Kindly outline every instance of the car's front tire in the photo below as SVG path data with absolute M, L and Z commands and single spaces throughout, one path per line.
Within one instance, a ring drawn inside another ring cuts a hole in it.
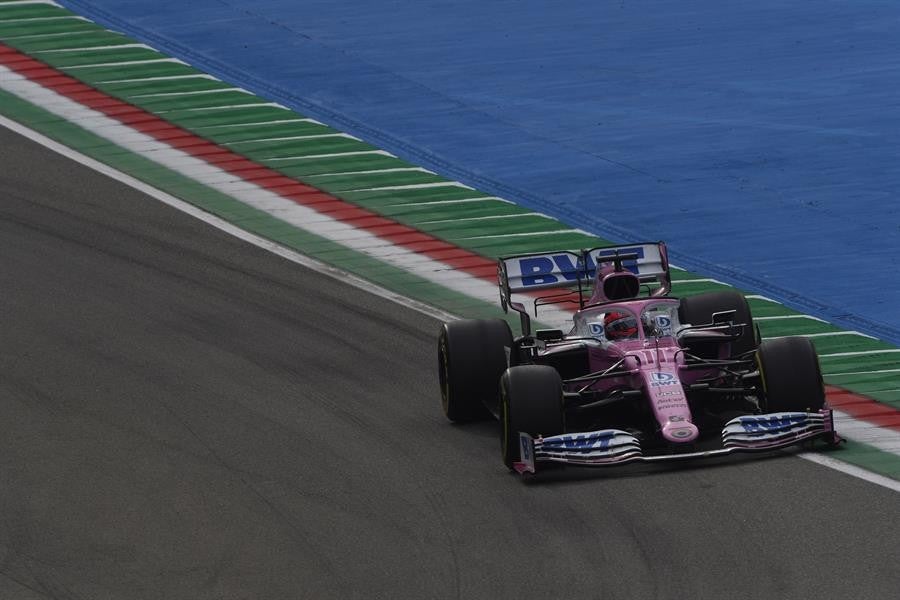
M 811 341 L 803 337 L 785 337 L 776 339 L 763 340 L 757 353 L 757 359 L 763 391 L 762 398 L 762 408 L 767 412 L 814 412 L 823 408 L 825 400 L 824 386 L 816 351 Z
M 519 432 L 524 432 L 534 437 L 541 436 L 547 437 L 561 434 L 565 431 L 562 381 L 557 371 L 551 367 L 544 365 L 524 365 L 509 368 L 502 376 L 500 386 L 501 453 L 504 464 L 511 469 L 520 456 L 519 449 Z

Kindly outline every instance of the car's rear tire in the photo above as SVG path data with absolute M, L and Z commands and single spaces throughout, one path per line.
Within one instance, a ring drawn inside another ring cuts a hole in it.
M 490 417 L 489 407 L 496 411 L 499 403 L 499 379 L 508 366 L 507 349 L 513 346 L 513 338 L 509 325 L 503 319 L 486 319 L 482 320 L 461 320 L 443 324 L 440 332 L 438 348 L 439 376 L 443 411 L 447 418 L 455 422 L 465 422 Z
M 724 290 L 687 297 L 680 299 L 679 318 L 682 324 L 700 325 L 711 323 L 713 314 L 719 312 L 735 310 L 734 322 L 746 324 L 741 337 L 731 343 L 731 355 L 735 356 L 757 349 L 759 342 L 756 328 L 754 325 L 749 305 L 745 297 L 737 291 L 731 290 Z M 717 347 L 691 349 L 691 353 L 703 358 L 717 358 Z
M 541 436 L 547 437 L 561 434 L 565 432 L 562 381 L 557 371 L 551 367 L 544 365 L 524 365 L 509 368 L 501 377 L 500 390 L 501 453 L 504 464 L 511 469 L 519 457 L 519 432 L 525 432 L 534 437 Z
M 766 412 L 816 412 L 824 406 L 825 398 L 824 386 L 816 351 L 811 341 L 803 337 L 786 337 L 777 339 L 763 340 L 757 353 L 757 358 L 763 392 L 761 406 Z

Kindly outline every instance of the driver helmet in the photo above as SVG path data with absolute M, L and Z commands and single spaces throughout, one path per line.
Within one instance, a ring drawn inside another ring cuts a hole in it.
M 635 317 L 628 313 L 622 312 L 608 312 L 604 318 L 604 329 L 607 339 L 614 340 L 630 339 L 637 336 L 637 322 Z

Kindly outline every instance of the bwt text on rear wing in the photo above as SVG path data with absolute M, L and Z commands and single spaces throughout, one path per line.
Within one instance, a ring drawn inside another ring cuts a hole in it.
M 599 265 L 601 269 L 608 265 L 618 265 L 636 275 L 642 284 L 659 284 L 651 293 L 654 297 L 664 295 L 671 290 L 671 281 L 665 242 L 650 242 L 585 249 L 578 252 L 566 251 L 548 252 L 501 257 L 498 262 L 498 277 L 501 305 L 505 313 L 510 307 L 522 315 L 523 334 L 530 330 L 530 318 L 523 304 L 512 300 L 512 293 L 530 292 L 559 288 L 568 289 L 563 294 L 543 295 L 534 300 L 535 316 L 539 305 L 572 301 L 569 290 L 577 289 L 579 309 L 585 305 L 585 292 L 591 287 Z

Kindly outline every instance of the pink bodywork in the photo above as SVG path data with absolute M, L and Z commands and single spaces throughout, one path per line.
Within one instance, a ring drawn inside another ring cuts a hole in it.
M 604 371 L 624 359 L 621 366 L 622 376 L 598 380 L 587 389 L 595 391 L 603 391 L 615 388 L 644 390 L 664 439 L 673 443 L 689 443 L 695 440 L 699 433 L 694 423 L 683 387 L 716 373 L 715 367 L 704 369 L 684 369 L 685 356 L 683 350 L 672 335 L 660 337 L 646 337 L 641 319 L 638 319 L 639 335 L 637 339 L 611 342 L 589 349 L 590 371 L 595 373 Z M 669 303 L 677 306 L 678 299 L 649 298 L 619 302 L 608 302 L 598 307 L 605 311 L 614 311 L 618 305 L 638 315 L 649 305 Z M 576 384 L 571 386 L 570 392 L 580 387 Z

